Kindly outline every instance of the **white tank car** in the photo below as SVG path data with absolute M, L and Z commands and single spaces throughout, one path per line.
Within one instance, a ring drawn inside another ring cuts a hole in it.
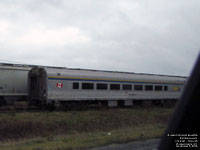
M 0 105 L 7 104 L 12 104 L 16 101 L 21 99 L 24 100 L 26 99 L 27 101 L 28 93 L 27 83 L 28 71 L 32 68 L 18 65 L 10 65 L 0 64 Z
M 104 103 L 106 102 L 108 106 L 117 106 L 119 103 L 126 106 L 130 106 L 133 105 L 133 101 L 153 100 L 178 100 L 183 90 L 186 77 L 175 76 L 171 76 L 148 74 L 144 74 L 121 72 L 102 71 L 94 70 L 70 69 L 42 68 L 33 68 L 29 73 L 29 89 L 30 103 L 39 104 L 61 104 L 69 102 L 78 102 L 82 101 Z

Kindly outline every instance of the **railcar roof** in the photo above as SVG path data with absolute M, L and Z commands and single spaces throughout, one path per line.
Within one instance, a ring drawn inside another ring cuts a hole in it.
M 40 67 L 45 68 L 43 67 L 47 68 L 51 68 L 64 69 L 64 67 L 58 67 L 48 66 L 34 65 L 21 64 L 17 64 L 5 63 L 0 63 L 0 69 L 7 69 L 22 70 L 30 70 L 31 68 Z
M 65 69 L 72 70 L 79 70 L 83 71 L 81 70 L 87 71 L 102 72 L 114 73 L 129 74 L 145 75 L 155 76 L 153 75 L 157 76 L 174 77 L 182 78 L 186 79 L 188 77 L 184 76 L 181 76 L 171 75 L 157 74 L 143 73 L 127 72 L 119 71 L 115 71 L 101 70 L 87 69 L 73 68 L 67 68 Z
M 69 76 L 73 77 L 98 78 L 116 79 L 135 80 L 140 80 L 147 81 L 145 80 L 158 81 L 168 81 L 181 82 L 181 83 L 186 81 L 187 77 L 177 76 L 162 75 L 152 74 L 137 73 L 129 72 L 121 72 L 96 70 L 80 69 L 74 69 L 70 68 L 62 69 L 49 68 L 45 68 L 46 72 L 47 72 L 48 76 L 54 77 L 58 76 L 62 77 Z
M 19 67 L 9 66 L 0 66 L 0 69 L 11 70 L 26 70 L 27 71 L 31 69 L 30 67 L 21 67 L 17 66 Z
M 73 68 L 60 67 L 50 66 L 35 65 L 19 64 L 4 63 L 0 63 L 0 67 L 4 66 L 4 67 L 8 66 L 7 67 L 9 66 L 14 67 L 26 67 L 24 68 L 28 67 L 27 68 L 39 67 L 51 69 L 60 69 L 58 70 L 62 69 L 61 73 L 62 72 L 64 72 L 69 70 L 73 70 L 77 71 L 78 70 L 82 71 L 95 72 L 102 72 L 113 73 L 128 74 L 146 75 L 155 76 L 176 77 L 185 79 L 188 77 L 184 76 L 180 76 L 170 75 L 157 74 L 141 73 L 130 72 L 116 71 L 101 70 L 89 69 Z
M 27 70 L 29 70 L 32 68 L 45 68 L 48 74 L 54 75 L 59 74 L 62 76 L 63 75 L 81 76 L 81 75 L 86 77 L 86 76 L 90 77 L 94 76 L 95 77 L 106 77 L 111 78 L 109 77 L 120 78 L 130 78 L 134 77 L 136 80 L 136 78 L 141 79 L 141 78 L 145 80 L 145 79 L 158 80 L 170 80 L 179 81 L 181 82 L 186 81 L 187 77 L 183 76 L 164 75 L 160 74 L 152 74 L 144 73 L 126 72 L 116 71 L 98 70 L 89 69 L 71 68 L 62 67 L 46 66 L 33 65 L 19 64 L 1 63 L 0 64 L 0 68 L 5 69 Z
M 47 72 L 54 72 L 55 74 L 55 72 L 59 73 L 57 72 L 62 73 L 70 73 L 67 71 L 72 71 L 76 72 L 75 71 L 87 72 L 87 73 L 92 72 L 103 73 L 120 74 L 124 74 L 139 75 L 143 75 L 156 76 L 171 77 L 176 77 L 185 79 L 188 77 L 184 76 L 180 76 L 170 75 L 157 74 L 141 73 L 129 72 L 115 71 L 99 70 L 88 69 L 72 68 L 65 68 L 49 67 L 43 67 L 45 68 Z

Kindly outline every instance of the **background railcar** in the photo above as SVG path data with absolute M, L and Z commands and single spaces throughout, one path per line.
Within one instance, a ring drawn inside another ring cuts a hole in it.
M 16 65 L 0 64 L 0 105 L 7 104 L 12 104 L 16 101 L 21 100 L 27 100 L 28 96 L 28 89 L 27 85 L 28 75 L 28 71 L 32 68 L 25 66 Z
M 115 72 L 103 71 L 91 70 L 69 69 L 45 68 L 33 68 L 29 73 L 29 97 L 30 103 L 35 104 L 66 104 L 72 102 L 81 102 L 86 101 L 92 103 L 105 104 L 109 106 L 117 106 L 118 104 L 122 105 L 129 106 L 133 105 L 133 101 L 152 100 L 150 101 L 159 100 L 175 100 L 179 98 L 183 90 L 186 79 L 185 77 L 174 76 L 170 76 L 147 74 L 141 74 L 121 72 Z

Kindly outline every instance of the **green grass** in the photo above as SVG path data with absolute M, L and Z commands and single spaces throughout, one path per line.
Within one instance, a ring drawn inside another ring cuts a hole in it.
M 173 109 L 171 108 L 159 108 L 156 107 L 152 108 L 145 108 L 123 109 L 97 110 L 78 111 L 58 112 L 36 112 L 10 113 L 0 114 L 0 141 L 0 149 L 11 150 L 55 150 L 63 150 L 86 149 L 93 147 L 105 145 L 115 143 L 123 143 L 135 140 L 142 140 L 151 138 L 160 137 L 165 129 L 165 128 Z
M 74 133 L 70 135 L 66 136 L 66 135 L 61 136 L 41 138 L 41 137 L 36 138 L 27 140 L 22 140 L 19 142 L 5 142 L 4 144 L 0 144 L 0 149 L 7 150 L 57 150 L 88 149 L 94 147 L 101 146 L 114 143 L 124 143 L 129 142 L 135 140 L 144 140 L 144 139 L 160 137 L 165 128 L 161 127 L 154 127 L 150 126 L 148 127 L 132 128 L 128 128 L 117 130 L 112 130 L 108 132 L 100 132 L 84 133 L 86 132 L 80 133 Z

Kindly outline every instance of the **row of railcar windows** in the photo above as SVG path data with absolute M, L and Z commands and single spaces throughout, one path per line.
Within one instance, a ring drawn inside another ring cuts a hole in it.
M 145 86 L 137 84 L 136 83 L 133 87 L 132 84 L 122 84 L 122 90 L 132 90 L 134 86 L 134 90 L 138 91 L 142 91 L 144 87 L 145 92 L 146 91 L 154 91 L 152 90 L 159 91 L 168 91 L 168 86 L 156 85 L 155 85 L 153 89 L 153 85 L 143 85 Z M 89 90 L 93 90 L 94 88 L 94 83 L 82 83 L 82 89 Z M 96 89 L 99 90 L 108 90 L 108 84 L 104 83 L 97 83 L 96 85 Z M 110 90 L 120 90 L 120 84 L 110 84 Z M 73 89 L 79 89 L 79 84 L 78 82 L 74 82 L 73 85 Z

